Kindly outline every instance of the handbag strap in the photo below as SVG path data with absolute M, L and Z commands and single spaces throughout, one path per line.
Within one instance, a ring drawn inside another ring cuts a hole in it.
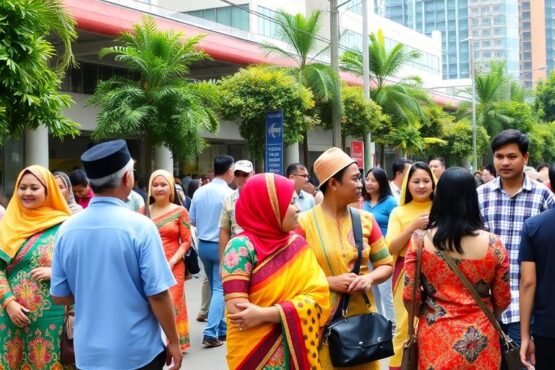
M 417 248 L 416 272 L 415 277 L 415 281 L 412 292 L 411 311 L 409 312 L 408 327 L 408 336 L 409 340 L 416 338 L 414 323 L 415 314 L 416 306 L 416 295 L 417 289 L 420 289 L 420 277 L 421 273 L 422 253 L 423 239 L 422 242 L 418 243 Z
M 437 248 L 436 249 L 443 258 L 451 269 L 467 289 L 480 308 L 485 314 L 489 320 L 495 328 L 502 336 L 506 341 L 507 339 L 506 335 L 503 331 L 498 321 L 493 314 L 485 304 L 482 300 L 475 288 L 472 284 L 462 272 L 457 265 L 453 258 L 447 253 Z M 432 237 L 429 231 L 425 231 L 428 238 L 433 241 Z
M 362 254 L 364 246 L 363 242 L 362 231 L 362 226 L 360 214 L 355 208 L 349 207 L 352 222 L 353 234 L 356 246 L 357 246 L 357 258 L 354 266 L 351 272 L 357 275 L 359 274 L 362 260 Z M 339 305 L 337 310 L 334 315 L 333 320 L 341 316 L 345 316 L 348 306 L 350 298 L 350 295 L 346 294 L 343 294 Z M 363 292 L 362 295 L 365 302 L 369 307 L 372 306 L 365 292 Z

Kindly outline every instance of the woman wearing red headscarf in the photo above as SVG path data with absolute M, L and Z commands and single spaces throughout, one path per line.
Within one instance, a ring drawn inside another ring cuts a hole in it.
M 296 229 L 299 210 L 294 201 L 294 185 L 292 181 L 276 174 L 259 174 L 251 178 L 246 184 L 236 205 L 236 221 L 245 230 L 230 241 L 225 251 L 222 267 L 223 285 L 226 303 L 228 324 L 227 343 L 227 361 L 230 369 L 284 368 L 301 370 L 308 369 L 320 369 L 318 354 L 319 334 L 329 315 L 329 291 L 327 281 L 312 251 L 303 238 L 290 232 Z

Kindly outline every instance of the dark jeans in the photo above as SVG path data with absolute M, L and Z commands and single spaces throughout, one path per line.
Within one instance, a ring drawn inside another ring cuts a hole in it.
M 164 350 L 158 355 L 148 364 L 136 370 L 162 370 L 165 364 L 166 358 L 166 350 Z
M 555 338 L 550 338 L 534 336 L 536 362 L 535 366 L 536 370 L 550 370 L 554 368 L 555 364 Z

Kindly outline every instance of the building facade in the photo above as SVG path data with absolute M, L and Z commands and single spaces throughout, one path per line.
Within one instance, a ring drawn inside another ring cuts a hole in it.
M 524 87 L 531 88 L 535 86 L 540 79 L 544 79 L 547 75 L 547 71 L 553 69 L 555 65 L 555 46 L 554 42 L 555 34 L 555 1 L 551 0 L 520 0 L 519 5 L 520 33 L 520 70 L 522 83 Z
M 376 0 L 373 6 L 376 12 L 393 21 L 425 35 L 431 35 L 435 31 L 440 31 L 442 40 L 442 75 L 444 79 L 458 79 L 469 78 L 469 45 L 468 40 L 469 32 L 468 9 L 468 0 Z

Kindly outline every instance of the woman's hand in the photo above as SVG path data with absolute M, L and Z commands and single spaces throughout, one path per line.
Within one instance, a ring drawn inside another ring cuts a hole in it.
M 351 272 L 348 273 L 345 273 L 340 275 L 327 277 L 328 283 L 331 291 L 342 293 L 349 293 L 349 288 L 354 281 L 359 276 Z
M 358 276 L 352 281 L 347 290 L 348 295 L 349 294 L 353 294 L 357 292 L 364 292 L 369 289 L 370 289 L 373 283 L 373 281 L 369 274 L 365 274 L 367 275 Z
M 257 326 L 266 322 L 279 323 L 280 321 L 279 310 L 275 307 L 261 307 L 248 302 L 235 303 L 236 307 L 242 311 L 234 314 L 229 314 L 229 319 L 232 324 L 238 326 L 240 330 L 245 330 Z
M 411 225 L 412 230 L 414 231 L 424 228 L 429 222 L 429 214 L 427 213 L 423 213 L 425 214 L 422 214 L 415 219 Z
M 31 276 L 34 280 L 41 281 L 50 280 L 51 278 L 51 268 L 49 267 L 39 267 L 32 270 L 31 271 Z
M 17 326 L 21 328 L 29 325 L 31 322 L 26 313 L 30 312 L 29 310 L 20 304 L 16 300 L 12 300 L 6 305 L 5 309 L 11 321 Z

